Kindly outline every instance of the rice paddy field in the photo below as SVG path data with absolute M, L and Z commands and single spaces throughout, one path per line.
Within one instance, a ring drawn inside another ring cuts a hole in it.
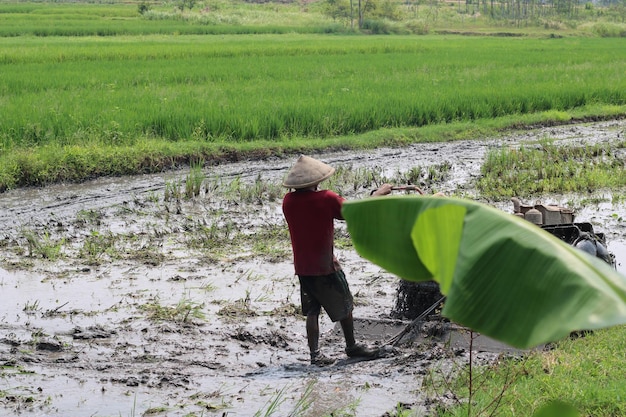
M 544 114 L 543 119 L 567 119 L 574 110 L 583 115 L 622 115 L 626 104 L 626 41 L 621 37 L 553 36 L 368 35 L 348 33 L 320 34 L 331 21 L 315 11 L 290 5 L 241 6 L 229 22 L 220 11 L 224 4 L 205 3 L 196 7 L 198 12 L 176 13 L 152 9 L 140 15 L 137 4 L 0 3 L 0 190 L 108 175 L 156 171 L 175 164 L 224 158 L 223 152 L 271 154 L 337 146 L 374 146 L 420 140 L 417 128 L 504 119 L 513 126 L 525 115 Z M 300 28 L 285 34 L 278 27 Z M 209 17 L 220 18 L 220 22 L 206 22 Z M 362 135 L 379 132 L 367 140 Z
M 0 287 L 10 300 L 0 318 L 3 366 L 0 415 L 140 415 L 196 416 L 253 413 L 257 415 L 289 415 L 410 416 L 441 407 L 441 415 L 467 415 L 465 386 L 429 397 L 421 382 L 447 354 L 442 350 L 412 352 L 371 365 L 310 373 L 300 317 L 293 313 L 293 273 L 279 201 L 283 190 L 278 179 L 301 151 L 323 156 L 339 168 L 330 187 L 348 195 L 365 194 L 389 171 L 399 170 L 389 182 L 419 184 L 428 190 L 508 204 L 511 195 L 571 205 L 607 235 L 622 273 L 624 254 L 624 118 L 626 114 L 626 7 L 581 6 L 568 18 L 543 12 L 533 21 L 494 20 L 469 2 L 396 3 L 402 15 L 393 21 L 379 16 L 359 31 L 344 19 L 328 17 L 325 1 L 260 3 L 219 0 L 162 2 L 0 2 L 0 216 L 4 222 Z M 474 398 L 481 407 L 503 397 L 501 409 L 534 411 L 546 400 L 560 398 L 593 415 L 619 415 L 620 356 L 614 353 L 623 338 L 623 328 L 586 338 L 580 351 L 565 344 L 547 355 L 537 355 L 521 368 L 485 367 L 481 372 L 494 383 Z M 386 318 L 392 303 L 396 279 L 357 257 L 343 233 L 337 243 L 359 290 L 361 317 Z M 555 372 L 560 363 L 581 364 L 570 376 Z M 524 376 L 513 386 L 506 380 L 511 373 Z M 327 339 L 339 340 L 327 322 Z M 613 382 L 605 389 L 597 371 Z M 468 358 L 454 354 L 463 368 Z M 298 411 L 304 402 L 317 408 Z
M 105 143 L 131 143 L 133 138 L 150 137 L 175 141 L 184 140 L 235 141 L 278 140 L 294 137 L 322 138 L 392 127 L 417 126 L 554 110 L 563 111 L 591 104 L 623 105 L 626 101 L 626 57 L 616 57 L 617 50 L 625 45 L 623 39 L 516 39 L 444 37 L 358 37 L 307 35 L 277 36 L 268 35 L 216 37 L 196 36 L 173 37 L 156 35 L 145 38 L 11 38 L 3 41 L 2 68 L 3 121 L 1 131 L 3 148 L 57 143 L 74 146 L 96 138 Z
M 139 13 L 137 4 L 0 3 L 0 190 L 108 175 L 156 171 L 181 163 L 222 159 L 224 152 L 262 155 L 341 146 L 373 146 L 420 141 L 419 128 L 508 118 L 502 127 L 518 124 L 523 116 L 541 114 L 541 119 L 562 120 L 577 112 L 584 116 L 623 115 L 626 102 L 626 49 L 622 37 L 547 36 L 369 35 L 350 33 L 321 34 L 333 22 L 318 12 L 293 5 L 242 6 L 238 13 L 219 14 L 225 4 L 205 3 L 194 12 L 172 12 L 174 5 Z M 283 33 L 284 21 L 299 29 Z M 211 16 L 220 22 L 207 22 Z

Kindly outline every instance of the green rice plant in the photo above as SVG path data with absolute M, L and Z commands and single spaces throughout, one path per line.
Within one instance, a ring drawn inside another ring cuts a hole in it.
M 357 409 L 360 402 L 359 397 L 350 403 L 340 408 L 331 411 L 324 415 L 324 417 L 357 417 Z
M 205 187 L 205 191 L 207 195 L 219 195 L 232 203 L 238 202 L 255 203 L 262 204 L 266 202 L 274 202 L 285 193 L 285 189 L 280 184 L 263 179 L 262 175 L 258 174 L 254 181 L 251 185 L 245 184 L 240 176 L 237 176 L 227 183 L 220 178 L 213 178 Z
M 577 40 L 577 56 L 566 55 L 572 64 L 566 67 L 559 61 L 567 52 L 556 49 L 538 58 L 533 48 L 554 46 L 535 40 L 516 43 L 507 40 L 506 49 L 513 48 L 515 53 L 503 54 L 504 43 L 500 40 L 482 39 L 471 42 L 463 39 L 448 40 L 445 45 L 433 38 L 415 44 L 411 38 L 369 38 L 366 42 L 353 38 L 333 39 L 313 38 L 287 43 L 270 39 L 259 44 L 244 38 L 207 43 L 201 38 L 188 38 L 189 44 L 164 40 L 120 42 L 114 39 L 89 50 L 89 41 L 67 48 L 66 42 L 50 42 L 44 52 L 35 41 L 26 43 L 6 40 L 7 61 L 24 64 L 18 73 L 7 71 L 2 89 L 12 95 L 20 92 L 4 111 L 9 122 L 2 126 L 11 144 L 36 145 L 51 141 L 71 144 L 91 136 L 77 133 L 89 129 L 95 132 L 112 132 L 123 144 L 140 134 L 175 140 L 193 138 L 196 127 L 202 125 L 207 137 L 236 141 L 275 140 L 287 136 L 321 137 L 362 132 L 383 127 L 420 125 L 460 119 L 470 120 L 520 112 L 525 113 L 554 108 L 569 108 L 583 105 L 593 96 L 594 102 L 624 103 L 618 64 L 601 61 L 618 45 L 590 40 Z M 615 75 L 609 84 L 587 67 L 592 65 Z M 326 74 L 316 73 L 316 56 L 326 56 Z M 273 57 L 257 69 L 245 62 L 260 56 Z M 26 118 L 21 112 L 34 100 L 42 104 Z M 61 103 L 74 111 L 47 112 L 55 103 Z M 258 82 L 268 76 L 277 80 L 277 85 Z M 55 65 L 61 50 L 65 57 L 63 67 Z M 49 74 L 44 82 L 31 75 L 42 72 Z M 517 87 L 522 78 L 531 78 L 523 90 Z M 563 84 L 569 77 L 578 80 L 574 85 Z M 73 90 L 85 90 L 85 95 L 68 94 Z M 437 87 L 437 96 L 431 93 L 434 82 Z M 98 85 L 90 74 L 98 74 Z M 489 64 L 498 61 L 497 71 Z M 563 77 L 556 78 L 553 73 L 563 73 Z M 100 65 L 101 60 L 107 60 L 107 66 Z M 103 144 L 111 141 L 103 135 Z M 251 97 L 268 97 L 256 101 Z M 219 80 L 220 90 L 213 87 Z M 429 75 L 437 72 L 437 80 Z
M 185 196 L 187 199 L 191 199 L 200 195 L 205 177 L 202 171 L 202 163 L 197 162 L 197 163 L 192 164 L 190 171 L 187 175 L 185 183 Z
M 205 304 L 196 302 L 184 297 L 174 306 L 163 306 L 157 298 L 139 307 L 140 309 L 148 314 L 148 319 L 155 321 L 168 321 L 178 323 L 187 323 L 194 319 L 199 319 L 203 320 L 205 317 L 203 310 Z
M 220 181 L 220 185 L 218 191 L 220 195 L 228 202 L 232 203 L 234 202 L 238 202 L 240 198 L 242 190 L 246 187 L 244 187 L 240 176 L 236 176 L 236 177 L 226 184 Z
M 289 148 L 313 147 L 322 149 L 342 135 L 349 144 L 355 135 L 385 129 L 404 129 L 460 121 L 472 121 L 550 111 L 565 112 L 590 106 L 625 106 L 626 74 L 621 61 L 612 59 L 622 46 L 618 39 L 578 38 L 567 40 L 444 37 L 378 36 L 367 37 L 306 35 L 291 37 L 269 36 L 232 36 L 216 39 L 198 36 L 154 37 L 54 38 L 21 37 L 1 38 L 3 75 L 0 81 L 0 93 L 9 98 L 3 106 L 3 122 L 0 126 L 1 175 L 6 181 L 0 188 L 121 173 L 155 171 L 206 155 L 216 159 L 237 157 L 239 152 L 271 154 Z
M 252 186 L 246 187 L 240 187 L 239 190 L 241 201 L 248 202 L 255 202 L 261 204 L 264 202 L 272 202 L 281 197 L 284 192 L 284 188 L 280 184 L 274 183 L 264 180 L 260 174 L 258 174 Z M 241 185 L 239 181 L 238 183 L 239 187 Z
M 158 406 L 156 407 L 151 407 L 146 410 L 142 413 L 142 417 L 143 416 L 162 415 L 162 413 L 164 413 L 168 411 L 168 407 L 164 406 Z
M 284 245 L 284 242 L 276 244 L 277 243 L 260 240 L 258 240 L 253 243 L 252 253 L 257 256 L 261 256 L 267 261 L 271 263 L 275 263 L 283 261 L 290 258 L 291 252 L 288 247 Z
M 624 171 L 625 163 L 615 144 L 598 144 L 582 146 L 558 146 L 548 141 L 544 141 L 536 146 L 522 146 L 518 148 L 506 148 L 490 150 L 481 169 L 481 176 L 476 184 L 483 196 L 497 200 L 509 198 L 513 196 L 528 196 L 545 193 L 588 192 L 600 189 L 620 189 L 626 186 L 626 177 Z
M 264 225 L 257 227 L 254 234 L 239 234 L 237 241 L 233 244 L 251 246 L 253 256 L 261 256 L 269 262 L 279 262 L 289 258 L 291 255 L 291 249 L 289 245 L 290 240 L 287 228 L 281 224 L 273 224 L 269 223 Z
M 238 228 L 236 222 L 231 220 L 224 221 L 220 228 L 221 230 L 223 239 L 227 241 L 232 239 L 234 235 L 238 232 Z
M 239 299 L 233 302 L 228 303 L 217 312 L 218 315 L 229 319 L 238 319 L 257 315 L 256 311 L 252 309 L 251 304 L 251 294 L 250 290 L 246 290 L 246 294 L 244 298 Z
M 338 165 L 332 177 L 325 181 L 324 186 L 342 195 L 350 194 L 361 191 L 368 191 L 375 188 L 384 183 L 392 181 L 384 175 L 382 167 L 367 168 L 365 167 L 354 167 L 350 165 Z
M 306 415 L 307 410 L 313 405 L 312 394 L 315 383 L 315 381 L 311 381 L 306 386 L 302 394 L 295 403 L 290 411 L 286 414 L 280 414 L 290 417 L 298 417 Z M 271 397 L 262 409 L 257 411 L 254 415 L 254 417 L 269 417 L 280 411 L 280 405 L 285 404 L 288 386 L 284 386 Z
M 271 14 L 270 10 L 249 11 L 242 16 L 241 6 L 234 5 L 217 13 L 205 13 L 200 10 L 196 13 L 171 10 L 171 4 L 152 4 L 148 11 L 135 3 L 124 4 L 119 3 L 104 5 L 77 3 L 73 4 L 65 3 L 42 2 L 26 4 L 24 8 L 14 4 L 2 4 L 0 10 L 0 36 L 16 36 L 27 35 L 44 37 L 57 36 L 101 36 L 167 34 L 217 34 L 260 33 L 321 32 L 324 27 L 317 27 L 307 24 L 307 14 L 288 12 L 295 6 L 286 5 L 278 7 L 284 12 Z M 325 23 L 321 15 L 315 15 L 310 23 L 319 26 Z
M 320 36 L 331 25 L 320 4 L 211 2 L 211 11 L 172 12 L 171 5 L 157 5 L 140 15 L 135 4 L 2 3 L 0 4 L 1 93 L 6 99 L 0 131 L 0 191 L 18 186 L 141 172 L 153 172 L 204 156 L 237 158 L 242 149 L 253 155 L 279 153 L 289 149 L 325 148 L 344 135 L 342 142 L 354 144 L 354 135 L 384 129 L 403 129 L 459 121 L 475 121 L 497 117 L 552 112 L 566 118 L 568 111 L 603 105 L 618 108 L 625 105 L 623 62 L 612 59 L 622 46 L 620 39 L 575 37 L 563 39 L 433 36 Z M 589 12 L 600 36 L 620 36 L 618 24 L 603 25 L 596 13 Z M 205 33 L 273 33 L 301 33 L 297 36 L 272 35 L 207 37 Z M 416 140 L 402 132 L 388 142 Z M 372 25 L 393 26 L 373 15 Z M 603 16 L 612 16 L 616 11 L 603 9 Z M 423 6 L 411 5 L 412 13 Z M 419 22 L 427 27 L 435 22 Z
M 118 252 L 115 246 L 118 238 L 110 232 L 106 233 L 101 233 L 93 229 L 85 239 L 79 253 L 80 257 L 86 258 L 88 264 L 93 265 L 99 265 L 105 255 L 112 257 L 117 256 Z
M 43 232 L 43 236 L 39 236 L 36 232 L 29 230 L 23 230 L 21 235 L 26 239 L 28 247 L 28 256 L 33 257 L 39 256 L 45 259 L 53 261 L 57 260 L 61 255 L 61 249 L 65 243 L 65 239 L 53 240 L 50 236 L 50 234 L 47 230 Z
M 451 164 L 448 161 L 437 164 L 431 165 L 427 167 L 415 166 L 404 172 L 399 172 L 390 179 L 391 183 L 397 185 L 410 184 L 422 187 L 427 187 L 431 188 L 435 185 L 446 181 L 449 177 L 449 173 L 451 168 Z
M 37 311 L 41 310 L 41 308 L 39 300 L 34 300 L 36 301 L 30 302 L 27 301 L 23 309 L 23 311 L 27 313 L 31 313 L 31 314 Z
M 94 210 L 80 210 L 77 214 L 76 218 L 79 224 L 90 224 L 99 225 L 104 215 L 102 211 Z
M 451 164 L 447 161 L 440 164 L 436 164 L 428 167 L 428 172 L 426 178 L 428 184 L 436 183 L 441 182 L 448 178 L 448 175 L 451 168 Z
M 264 313 L 272 317 L 297 317 L 301 315 L 301 307 L 291 302 L 286 302 L 268 312 Z
M 165 259 L 165 255 L 159 251 L 159 247 L 152 244 L 149 241 L 147 244 L 141 245 L 136 249 L 134 247 L 131 249 L 127 249 L 126 253 L 124 254 L 127 259 L 131 259 L 139 261 L 149 266 L 155 267 L 161 264 Z
M 176 180 L 169 180 L 171 181 L 166 181 L 165 185 L 164 196 L 164 201 L 168 202 L 171 201 L 180 201 L 183 195 L 181 189 L 181 182 Z
M 149 201 L 153 203 L 153 204 L 157 204 L 159 201 L 159 196 L 153 191 L 148 192 L 147 201 Z
M 213 222 L 208 226 L 199 224 L 193 225 L 193 228 L 189 229 L 189 238 L 190 236 L 189 244 L 191 247 L 200 248 L 207 248 L 218 247 L 220 243 L 219 234 L 219 227 L 217 222 Z
M 188 234 L 188 246 L 195 248 L 202 248 L 220 251 L 234 244 L 238 239 L 240 234 L 237 226 L 235 222 L 228 220 L 222 222 L 218 220 L 214 220 L 208 225 L 203 222 L 193 221 L 189 222 L 185 227 Z
M 405 174 L 400 176 L 400 184 L 420 184 L 420 181 L 424 174 L 423 167 L 417 166 L 409 169 Z

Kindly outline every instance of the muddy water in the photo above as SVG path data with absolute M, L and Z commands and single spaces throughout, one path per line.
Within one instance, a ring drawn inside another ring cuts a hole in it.
M 190 415 L 243 416 L 264 415 L 273 404 L 279 417 L 299 409 L 304 416 L 320 416 L 340 409 L 353 416 L 379 416 L 394 411 L 399 403 L 406 404 L 418 415 L 427 415 L 432 400 L 421 385 L 431 372 L 448 371 L 466 362 L 468 352 L 460 348 L 446 350 L 439 344 L 417 342 L 403 345 L 382 360 L 345 364 L 342 337 L 325 315 L 321 317 L 322 345 L 326 354 L 340 361 L 334 367 L 320 368 L 309 366 L 303 319 L 292 312 L 300 299 L 286 245 L 278 249 L 278 255 L 270 256 L 244 245 L 225 251 L 218 247 L 199 248 L 189 243 L 202 225 L 223 224 L 226 219 L 248 233 L 269 225 L 284 227 L 279 201 L 243 204 L 208 195 L 178 204 L 163 201 L 166 184 L 185 179 L 186 170 L 158 175 L 103 179 L 78 185 L 57 185 L 39 189 L 14 190 L 0 197 L 0 416 L 183 416 Z M 478 175 L 483 156 L 490 147 L 511 146 L 548 137 L 575 143 L 622 140 L 626 126 L 624 121 L 548 128 L 480 141 L 417 145 L 399 149 L 381 149 L 370 152 L 337 152 L 317 156 L 336 166 L 377 167 L 390 174 L 448 161 L 452 174 L 436 188 L 473 198 L 472 182 Z M 357 256 L 351 248 L 337 250 L 356 298 L 355 316 L 363 326 L 358 338 L 373 344 L 382 343 L 406 325 L 390 318 L 398 279 Z M 588 196 L 537 195 L 542 202 L 576 206 L 578 221 L 588 221 L 605 234 L 621 273 L 626 271 L 626 209 L 612 203 L 609 194 L 599 190 Z M 206 176 L 252 183 L 259 175 L 268 181 L 279 181 L 293 161 L 289 158 L 230 164 L 206 169 Z M 115 255 L 102 255 L 89 261 L 86 243 L 95 236 L 123 236 L 115 242 Z M 60 255 L 55 260 L 42 259 L 34 245 L 49 246 L 61 243 Z M 491 204 L 510 212 L 508 200 Z M 492 360 L 498 353 L 483 352 L 480 360 Z M 450 401 L 449 393 L 439 392 L 435 400 Z M 359 198 L 366 192 L 361 190 L 348 197 Z M 37 241 L 28 243 L 27 235 L 37 235 Z M 600 203 L 580 203 L 595 197 Z M 306 412 L 298 408 L 303 403 L 310 404 Z

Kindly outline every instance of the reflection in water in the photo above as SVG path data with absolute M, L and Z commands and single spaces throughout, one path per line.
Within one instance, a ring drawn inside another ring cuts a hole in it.
M 626 278 L 626 242 L 622 241 L 616 241 L 612 242 L 608 242 L 608 247 L 609 251 L 615 255 L 616 261 L 616 267 L 617 271 L 624 275 Z

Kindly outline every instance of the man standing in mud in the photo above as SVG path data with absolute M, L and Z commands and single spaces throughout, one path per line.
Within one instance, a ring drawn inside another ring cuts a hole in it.
M 299 279 L 301 296 L 302 312 L 306 317 L 306 329 L 312 364 L 319 365 L 330 364 L 334 361 L 321 354 L 319 346 L 319 316 L 322 306 L 333 322 L 340 321 L 346 344 L 345 352 L 350 357 L 360 357 L 371 358 L 378 355 L 378 350 L 356 343 L 354 333 L 353 312 L 353 298 L 344 274 L 334 254 L 334 219 L 343 220 L 341 210 L 344 198 L 329 190 L 318 190 L 318 185 L 334 173 L 334 168 L 316 159 L 301 155 L 288 173 L 282 186 L 294 190 L 287 193 L 283 200 L 283 212 L 289 228 L 294 259 L 295 272 Z M 385 195 L 391 192 L 391 185 L 384 184 L 371 195 Z

